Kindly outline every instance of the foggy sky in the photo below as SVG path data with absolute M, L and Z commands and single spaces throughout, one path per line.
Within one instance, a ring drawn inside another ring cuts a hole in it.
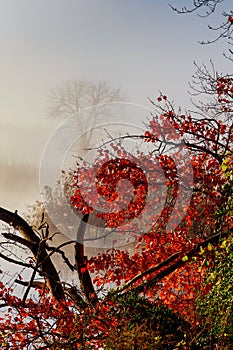
M 39 168 L 41 154 L 47 138 L 59 121 L 49 120 L 47 115 L 50 91 L 70 79 L 90 79 L 96 81 L 104 78 L 114 87 L 120 87 L 130 102 L 148 105 L 147 97 L 156 98 L 160 89 L 178 104 L 187 107 L 191 105 L 187 94 L 188 82 L 194 72 L 193 60 L 207 63 L 211 57 L 220 71 L 230 71 L 230 63 L 220 55 L 225 45 L 220 42 L 212 46 L 200 46 L 197 41 L 210 38 L 214 35 L 207 30 L 207 24 L 215 19 L 200 20 L 196 15 L 180 16 L 170 10 L 167 1 L 150 0 L 144 1 L 82 0 L 43 0 L 39 1 L 23 0 L 1 0 L 0 25 L 0 159 L 0 167 L 4 166 L 4 161 L 29 164 L 36 169 Z M 30 184 L 27 180 L 24 187 L 20 179 L 17 193 L 6 186 L 3 177 L 0 184 L 1 205 L 13 210 L 39 195 L 36 176 Z M 224 6 L 231 5 L 231 0 L 224 2 Z M 184 4 L 184 0 L 170 3 Z M 15 176 L 17 180 L 17 164 L 15 164 Z M 36 193 L 30 195 L 33 187 Z M 224 9 L 222 4 L 219 9 Z

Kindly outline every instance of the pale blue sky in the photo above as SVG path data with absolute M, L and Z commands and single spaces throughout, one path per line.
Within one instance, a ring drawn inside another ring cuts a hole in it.
M 221 55 L 222 43 L 212 46 L 204 47 L 199 45 L 197 41 L 211 36 L 207 29 L 207 21 L 201 21 L 196 15 L 180 16 L 171 11 L 166 0 L 128 1 L 98 0 L 43 0 L 39 1 L 25 0 L 2 0 L 0 18 L 0 58 L 0 122 L 10 121 L 21 125 L 26 123 L 35 124 L 40 120 L 45 120 L 48 103 L 49 90 L 67 80 L 72 79 L 86 78 L 95 80 L 106 79 L 114 86 L 120 86 L 131 102 L 146 104 L 147 95 L 154 99 L 159 89 L 168 93 L 169 97 L 176 100 L 177 104 L 186 105 L 188 101 L 186 94 L 188 81 L 194 71 L 193 60 L 207 62 L 211 57 L 222 70 L 231 65 Z M 172 2 L 180 4 L 188 1 L 182 0 Z

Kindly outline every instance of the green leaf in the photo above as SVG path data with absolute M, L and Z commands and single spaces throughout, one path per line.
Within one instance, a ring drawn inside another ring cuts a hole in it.
M 208 249 L 210 252 L 213 248 L 212 244 L 208 243 Z
M 202 255 L 204 254 L 204 250 L 202 246 L 200 246 L 200 250 L 199 254 Z
M 227 162 L 223 162 L 221 166 L 221 167 L 224 172 L 226 171 L 228 167 Z
M 186 254 L 182 259 L 182 261 L 187 261 L 188 260 L 188 256 Z
M 226 244 L 227 242 L 228 241 L 224 240 L 221 245 L 222 246 L 220 247 L 225 249 L 226 248 Z

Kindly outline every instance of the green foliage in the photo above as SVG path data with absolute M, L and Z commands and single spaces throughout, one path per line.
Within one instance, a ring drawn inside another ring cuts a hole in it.
M 188 334 L 190 331 L 190 324 L 181 317 L 174 313 L 174 311 L 156 302 L 152 303 L 146 299 L 137 295 L 138 294 L 132 292 L 123 296 L 117 301 L 117 307 L 113 309 L 116 317 L 121 320 L 115 330 L 111 332 L 105 343 L 105 350 L 117 350 L 146 349 L 161 350 L 184 349 L 188 340 Z M 193 349 L 199 349 L 196 345 Z
M 210 267 L 208 270 L 205 283 L 206 290 L 210 289 L 206 294 L 200 293 L 198 300 L 198 308 L 200 320 L 200 330 L 199 341 L 202 346 L 217 343 L 223 349 L 230 349 L 230 347 L 233 343 L 233 237 L 229 236 L 228 238 L 221 241 L 221 245 L 214 250 L 214 266 Z M 202 332 L 203 328 L 208 331 L 204 336 Z

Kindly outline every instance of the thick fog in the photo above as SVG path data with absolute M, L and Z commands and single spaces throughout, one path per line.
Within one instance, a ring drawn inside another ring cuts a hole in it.
M 42 150 L 51 131 L 49 127 L 43 127 L 39 125 L 29 126 L 25 125 L 19 126 L 7 123 L 0 123 L 0 188 L 1 206 L 6 208 L 12 211 L 17 210 L 21 213 L 26 210 L 27 205 L 31 204 L 40 199 L 39 180 L 39 169 Z
M 148 103 L 147 97 L 156 99 L 160 89 L 184 108 L 190 103 L 187 93 L 188 82 L 194 72 L 193 59 L 198 61 L 199 57 L 207 63 L 210 57 L 215 58 L 217 53 L 222 51 L 221 42 L 207 48 L 202 47 L 197 43 L 209 35 L 204 22 L 202 27 L 195 15 L 191 17 L 179 16 L 170 9 L 166 1 L 144 3 L 140 1 L 132 2 L 111 2 L 104 0 L 100 4 L 92 1 L 44 1 L 32 2 L 27 0 L 21 1 L 9 0 L 1 3 L 0 24 L 0 41 L 1 45 L 0 72 L 0 162 L 1 169 L 0 186 L 1 205 L 13 210 L 20 209 L 38 197 L 38 169 L 41 152 L 51 130 L 56 124 L 48 121 L 49 99 L 50 91 L 72 79 L 107 80 L 111 86 L 121 88 L 130 102 L 144 105 Z M 219 55 L 213 62 L 223 70 L 227 69 L 228 61 Z

